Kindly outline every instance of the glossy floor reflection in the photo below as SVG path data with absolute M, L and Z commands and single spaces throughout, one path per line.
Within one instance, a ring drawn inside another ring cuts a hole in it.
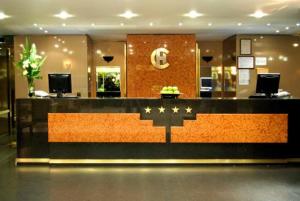
M 296 201 L 300 200 L 300 166 L 196 166 L 155 166 L 147 167 L 143 166 L 119 167 L 115 166 L 109 167 L 102 167 L 98 166 L 90 167 L 70 167 L 24 166 L 14 167 L 14 158 L 15 150 L 4 144 L 0 144 L 0 201 L 114 201 L 228 201 Z

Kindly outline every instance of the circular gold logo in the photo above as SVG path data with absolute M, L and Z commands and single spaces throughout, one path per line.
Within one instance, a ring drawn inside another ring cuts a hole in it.
M 157 49 L 156 49 L 152 52 L 151 57 L 151 62 L 153 66 L 159 69 L 164 69 L 168 67 L 169 65 L 169 63 L 167 61 L 167 54 L 170 52 L 165 48 L 159 48 Z

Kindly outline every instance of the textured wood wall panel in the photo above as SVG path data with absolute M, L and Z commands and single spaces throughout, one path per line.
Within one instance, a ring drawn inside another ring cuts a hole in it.
M 186 97 L 191 98 L 196 97 L 196 55 L 195 51 L 196 45 L 196 40 L 195 35 L 191 34 L 181 35 L 151 35 L 127 35 L 127 97 L 160 97 L 160 91 L 163 86 L 174 85 L 178 86 L 182 93 L 181 97 Z M 150 56 L 155 49 L 163 47 L 169 50 L 169 54 L 167 56 L 167 60 L 170 65 L 168 68 L 160 70 L 154 67 L 151 63 Z
M 287 143 L 288 137 L 288 114 L 197 114 L 197 120 L 184 120 L 184 127 L 171 127 L 171 142 L 174 143 Z
M 48 142 L 88 142 L 129 143 L 166 143 L 165 134 L 165 127 L 153 127 L 153 120 L 140 120 L 140 113 L 48 113 Z

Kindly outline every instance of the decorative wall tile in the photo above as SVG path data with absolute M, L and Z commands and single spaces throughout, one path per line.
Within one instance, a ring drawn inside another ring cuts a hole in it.
M 184 127 L 171 127 L 171 142 L 174 143 L 287 143 L 288 139 L 288 114 L 197 114 L 197 120 L 184 120 Z
M 195 54 L 196 42 L 195 35 L 191 34 L 184 35 L 127 35 L 127 97 L 160 97 L 160 91 L 163 86 L 176 85 L 182 93 L 181 97 L 189 98 L 196 97 L 196 52 Z M 156 49 L 161 47 L 168 49 L 169 53 L 167 56 L 167 62 L 170 64 L 168 68 L 164 69 L 156 69 L 151 63 L 150 55 Z

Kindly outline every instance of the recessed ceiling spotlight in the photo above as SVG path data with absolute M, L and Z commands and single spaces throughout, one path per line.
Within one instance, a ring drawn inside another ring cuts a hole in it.
M 65 41 L 64 40 L 60 42 L 62 42 L 64 45 Z
M 54 45 L 55 48 L 59 48 L 59 45 L 57 44 Z
M 149 26 L 153 26 L 154 25 L 152 21 L 151 23 L 150 21 Z
M 35 22 L 33 25 L 33 26 L 37 27 L 38 26 Z
M 41 30 L 43 30 L 43 28 L 41 27 L 38 28 Z
M 297 43 L 293 43 L 293 47 L 298 47 L 300 45 Z
M 124 26 L 124 23 L 120 23 L 120 26 Z
M 41 55 L 45 55 L 45 51 L 41 51 L 40 53 Z
M 64 23 L 61 25 L 64 27 L 67 25 Z
M 212 26 L 212 23 L 208 23 L 208 26 Z
M 236 24 L 239 26 L 242 26 L 242 23 L 240 22 Z
M 265 36 L 260 36 L 260 39 L 263 39 L 264 37 Z
M 94 27 L 95 25 L 95 23 L 93 23 L 90 25 Z
M 68 52 L 68 50 L 69 49 L 65 48 L 64 47 L 63 52 Z
M 297 23 L 296 26 L 299 27 L 300 25 L 300 23 Z
M 260 18 L 270 15 L 269 14 L 262 12 L 264 11 L 258 10 L 256 11 L 253 13 L 248 15 L 251 17 Z
M 128 10 L 123 13 L 118 15 L 119 17 L 123 17 L 127 19 L 131 19 L 131 18 L 139 16 L 138 14 L 134 13 L 130 10 Z
M 287 30 L 291 29 L 287 26 L 287 27 L 284 28 Z
M 73 55 L 73 51 L 72 51 L 67 52 L 71 55 L 72 53 Z
M 271 23 L 268 23 L 265 25 L 270 26 L 271 26 Z
M 277 30 L 274 32 L 279 33 L 280 33 L 280 30 Z
M 196 10 L 192 10 L 189 12 L 184 14 L 183 16 L 188 17 L 193 19 L 199 17 L 203 16 L 203 14 L 202 13 L 198 13 Z
M 44 33 L 48 33 L 47 29 L 46 31 L 45 29 Z
M 75 16 L 73 15 L 72 15 L 65 11 L 61 11 L 60 13 L 53 15 L 56 17 L 63 19 L 67 19 Z
M 7 19 L 5 18 L 10 18 L 12 16 L 7 15 L 3 12 L 0 12 L 0 20 Z
M 179 21 L 178 26 L 183 26 L 183 24 L 184 23 L 180 22 Z

